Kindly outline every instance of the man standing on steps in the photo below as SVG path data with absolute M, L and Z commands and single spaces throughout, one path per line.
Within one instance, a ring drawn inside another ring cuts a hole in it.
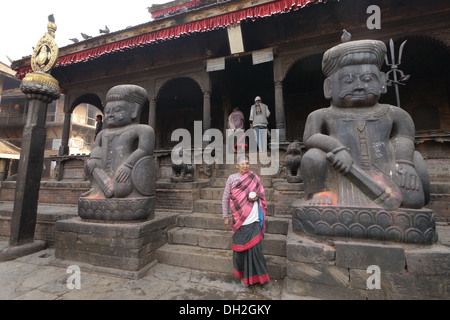
M 238 158 L 237 168 L 239 172 L 229 176 L 224 191 L 222 202 L 222 207 L 225 227 L 230 228 L 232 225 L 233 235 L 233 257 L 234 273 L 241 281 L 246 286 L 258 283 L 262 284 L 270 280 L 269 276 L 267 272 L 266 261 L 263 254 L 261 242 L 264 236 L 265 228 L 265 218 L 267 207 L 264 188 L 260 179 L 254 172 L 250 171 L 249 160 L 248 156 L 244 155 Z M 229 212 L 231 207 L 233 223 L 230 221 Z
M 256 139 L 259 151 L 260 152 L 267 152 L 267 145 L 268 123 L 268 119 L 270 115 L 269 107 L 262 103 L 261 99 L 258 95 L 255 99 L 255 104 L 251 106 L 249 120 L 251 124 L 250 127 L 255 130 Z

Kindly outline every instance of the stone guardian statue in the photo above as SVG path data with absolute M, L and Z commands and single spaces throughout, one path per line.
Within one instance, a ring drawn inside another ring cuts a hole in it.
M 423 209 L 429 199 L 429 179 L 424 160 L 419 153 L 414 150 L 415 128 L 411 116 L 404 110 L 395 106 L 379 103 L 380 96 L 386 92 L 386 75 L 380 71 L 386 55 L 386 47 L 383 42 L 374 40 L 361 40 L 342 43 L 325 52 L 322 63 L 322 69 L 326 77 L 324 84 L 324 96 L 331 101 L 330 107 L 316 110 L 308 116 L 303 137 L 304 144 L 308 150 L 302 157 L 301 168 L 305 190 L 305 199 L 294 205 L 294 229 L 303 230 L 316 234 L 346 236 L 410 242 L 437 242 L 434 215 L 431 210 Z M 417 216 L 421 216 L 421 222 L 417 223 Z
M 136 85 L 118 85 L 109 90 L 106 97 L 106 105 L 104 111 L 104 128 L 98 135 L 86 165 L 87 175 L 91 182 L 92 189 L 81 196 L 79 206 L 79 213 L 82 218 L 88 219 L 111 220 L 136 220 L 147 219 L 154 214 L 155 178 L 155 172 L 153 154 L 155 142 L 154 130 L 149 125 L 139 124 L 141 109 L 148 99 L 146 90 Z

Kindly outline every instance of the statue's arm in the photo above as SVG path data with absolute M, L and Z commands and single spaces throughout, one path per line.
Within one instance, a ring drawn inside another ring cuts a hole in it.
M 313 112 L 308 116 L 305 126 L 303 141 L 305 146 L 309 149 L 312 148 L 317 148 L 327 153 L 344 146 L 341 142 L 335 138 L 329 135 L 325 120 L 325 109 L 320 109 Z
M 136 150 L 132 153 L 130 155 L 125 162 L 125 165 L 132 168 L 136 163 L 139 160 L 143 157 L 148 155 L 152 155 L 154 150 L 155 137 L 154 130 L 150 126 L 142 125 L 137 128 L 136 133 L 136 139 L 138 139 L 138 146 Z
M 92 174 L 93 170 L 98 167 L 101 167 L 102 144 L 102 139 L 103 131 L 101 131 L 97 136 L 96 141 L 95 139 L 94 145 L 91 151 L 89 159 L 86 162 L 86 167 L 89 173 Z
M 122 165 L 118 169 L 116 175 L 116 181 L 121 182 L 125 182 L 130 176 L 133 168 L 136 163 L 142 158 L 149 155 L 153 155 L 154 145 L 155 139 L 154 130 L 149 126 L 142 125 L 137 128 L 135 133 L 138 140 L 138 146 L 136 150 L 130 154 L 130 155 Z
M 395 152 L 395 157 L 396 161 L 408 161 L 412 162 L 413 160 L 415 148 L 414 142 L 415 134 L 415 128 L 414 123 L 410 115 L 404 110 L 400 108 L 396 107 L 391 107 L 393 112 L 393 125 L 390 140 L 394 148 Z
M 308 116 L 304 133 L 304 144 L 308 149 L 315 148 L 322 150 L 326 155 L 327 159 L 331 162 L 332 166 L 339 172 L 345 175 L 348 174 L 353 163 L 352 157 L 348 151 L 348 148 L 337 139 L 328 134 L 327 124 L 325 120 L 325 115 L 326 109 L 320 109 L 313 112 Z

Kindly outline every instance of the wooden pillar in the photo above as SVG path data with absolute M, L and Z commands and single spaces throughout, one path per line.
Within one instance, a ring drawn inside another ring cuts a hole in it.
M 211 109 L 210 92 L 204 92 L 203 95 L 203 131 L 205 131 L 211 128 Z
M 283 91 L 283 83 L 282 85 L 283 78 L 283 74 L 281 64 L 281 60 L 279 57 L 275 57 L 273 66 L 274 68 L 274 79 L 275 101 L 275 111 L 276 127 L 279 131 L 279 136 L 280 142 L 286 142 L 286 134 L 285 113 Z
M 149 105 L 149 119 L 148 123 L 155 131 L 156 133 L 156 101 L 153 99 L 151 99 Z
M 279 135 L 280 141 L 286 141 L 285 115 L 284 103 L 283 90 L 282 82 L 275 82 L 275 111 L 276 123 L 276 127 L 279 131 Z
M 43 167 L 45 144 L 47 133 L 45 125 L 48 104 L 60 97 L 59 89 L 46 83 L 52 76 L 46 76 L 38 75 L 30 75 L 28 81 L 23 80 L 21 88 L 23 92 L 27 95 L 29 102 L 29 109 L 26 124 L 24 128 L 22 142 L 18 174 L 16 185 L 9 243 L 14 246 L 31 243 L 34 241 L 36 223 L 39 192 Z
M 58 155 L 61 156 L 65 155 L 69 155 L 69 142 L 71 126 L 71 117 L 72 113 L 70 112 L 65 112 L 64 123 L 63 128 L 61 145 L 59 148 Z

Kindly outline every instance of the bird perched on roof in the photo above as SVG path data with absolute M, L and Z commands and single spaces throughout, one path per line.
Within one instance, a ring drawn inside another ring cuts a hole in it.
M 48 21 L 51 22 L 55 23 L 55 19 L 53 14 L 52 14 L 48 16 Z
M 70 38 L 69 40 L 75 43 L 78 43 L 80 41 L 76 38 Z
M 87 40 L 93 37 L 91 36 L 90 36 L 84 33 L 81 33 L 81 34 L 83 38 L 83 39 Z
M 108 34 L 110 33 L 110 29 L 105 25 L 105 29 L 101 29 L 98 31 L 102 34 Z
M 351 34 L 345 29 L 343 29 L 343 33 L 341 37 L 341 41 L 342 43 L 347 42 L 351 40 Z

